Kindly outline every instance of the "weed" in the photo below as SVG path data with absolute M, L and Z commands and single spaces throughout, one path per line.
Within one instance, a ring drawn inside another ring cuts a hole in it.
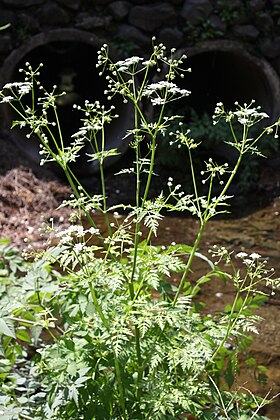
M 45 419 L 175 419 L 190 414 L 200 419 L 261 418 L 260 409 L 267 401 L 234 386 L 239 362 L 239 353 L 248 346 L 251 334 L 256 333 L 259 319 L 253 310 L 265 301 L 262 284 L 273 292 L 280 282 L 262 257 L 255 253 L 233 253 L 215 245 L 208 256 L 199 253 L 199 246 L 209 220 L 218 214 L 228 212 L 228 190 L 246 154 L 259 154 L 258 144 L 264 135 L 277 133 L 279 121 L 263 129 L 257 137 L 251 137 L 251 128 L 269 117 L 252 102 L 228 112 L 218 103 L 214 113 L 214 124 L 224 121 L 228 124 L 233 139 L 228 143 L 238 154 L 233 165 L 216 163 L 211 157 L 202 172 L 202 185 L 209 187 L 206 195 L 199 194 L 201 184 L 197 181 L 193 152 L 199 145 L 181 123 L 174 129 L 173 123 L 177 116 L 165 116 L 166 104 L 191 94 L 188 90 L 179 88 L 174 82 L 175 77 L 186 75 L 181 68 L 186 56 L 177 59 L 174 48 L 168 56 L 165 47 L 153 40 L 153 49 L 149 60 L 134 56 L 118 62 L 111 61 L 106 44 L 98 52 L 98 65 L 101 73 L 107 72 L 108 89 L 104 92 L 109 100 L 117 94 L 126 102 L 131 101 L 134 107 L 134 125 L 127 134 L 135 154 L 133 165 L 120 171 L 119 175 L 129 176 L 135 185 L 135 204 L 127 205 L 120 203 L 108 208 L 103 163 L 109 156 L 117 154 L 117 150 L 106 150 L 105 126 L 117 117 L 113 108 L 107 109 L 97 101 L 73 108 L 82 113 L 81 128 L 72 137 L 72 143 L 66 146 L 57 115 L 57 98 L 56 87 L 49 93 L 41 86 L 39 80 L 40 67 L 34 70 L 28 62 L 24 70 L 25 82 L 7 83 L 0 94 L 1 102 L 8 103 L 19 116 L 12 126 L 28 129 L 27 140 L 35 134 L 40 142 L 42 162 L 55 162 L 63 169 L 74 194 L 61 205 L 74 208 L 69 227 L 62 231 L 51 225 L 49 229 L 56 238 L 42 253 L 32 253 L 32 262 L 26 262 L 6 241 L 1 244 L 1 277 L 2 297 L 0 302 L 1 364 L 0 378 L 2 385 L 0 398 L 2 418 Z M 174 185 L 171 175 L 166 181 L 169 194 L 150 199 L 149 193 L 155 174 L 155 160 L 158 143 L 165 135 L 179 147 L 190 167 L 193 184 L 193 193 L 185 193 L 180 185 Z M 199 229 L 192 245 L 171 243 L 167 246 L 155 246 L 155 240 L 164 212 L 190 212 L 199 222 Z M 203 285 L 220 277 L 235 287 L 235 297 L 222 312 L 204 316 L 192 299 Z M 86 144 L 92 148 L 87 157 L 100 163 L 101 194 L 91 196 L 75 175 L 70 163 L 77 162 Z M 189 277 L 193 262 L 197 257 L 207 262 L 208 268 L 203 276 L 191 283 Z M 142 109 L 142 101 L 148 99 L 158 110 L 156 120 L 148 120 Z M 108 232 L 102 234 L 95 223 L 96 210 L 104 216 Z M 154 84 L 149 75 L 155 70 L 162 74 L 162 79 Z M 147 154 L 142 157 L 140 146 L 143 141 L 148 143 Z M 234 120 L 242 126 L 242 136 L 238 136 L 234 128 Z M 175 273 L 180 279 L 174 287 L 170 280 Z M 220 187 L 219 195 L 212 195 L 215 183 Z M 28 107 L 22 103 L 27 94 L 31 99 Z M 227 269 L 218 268 L 223 260 Z M 40 85 L 40 97 L 35 93 Z

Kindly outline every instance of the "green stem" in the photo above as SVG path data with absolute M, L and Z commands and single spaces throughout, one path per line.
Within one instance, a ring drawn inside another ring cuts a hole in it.
M 199 199 L 197 187 L 196 180 L 193 163 L 192 156 L 190 148 L 188 148 L 189 158 L 191 170 L 192 180 L 195 196 L 197 205 L 199 218 L 202 223 L 202 216 Z
M 21 418 L 25 420 L 33 420 L 34 418 L 24 414 L 20 414 L 19 416 L 21 416 L 18 418 Z
M 243 147 L 242 147 L 237 161 L 233 170 L 232 171 L 230 176 L 227 182 L 219 196 L 220 197 L 223 197 L 226 193 L 234 178 L 237 172 L 243 157 L 244 152 Z M 208 213 L 205 218 L 205 221 L 207 221 L 214 216 Z M 216 208 L 219 203 L 219 198 L 218 198 L 214 205 L 213 204 L 213 209 L 217 209 Z
M 121 372 L 120 368 L 119 361 L 114 351 L 114 354 L 115 368 L 117 380 L 119 392 L 120 399 L 120 403 L 123 414 L 123 416 L 125 416 L 125 410 L 126 412 L 125 405 L 125 401 L 124 390 L 122 381 Z M 122 417 L 124 418 L 126 417 Z
M 100 175 L 101 185 L 103 200 L 103 209 L 102 213 L 105 219 L 105 221 L 109 236 L 111 237 L 112 235 L 112 231 L 108 215 L 107 208 L 106 189 L 104 173 L 103 165 L 104 164 L 100 163 Z
M 184 287 L 185 281 L 187 276 L 189 272 L 194 258 L 199 246 L 201 238 L 202 238 L 203 234 L 206 224 L 205 220 L 201 225 L 197 236 L 193 247 L 191 252 L 185 269 L 179 284 L 178 289 L 173 301 L 173 306 L 175 305 Z
M 91 282 L 89 285 L 91 295 L 93 302 L 94 305 L 99 316 L 103 323 L 103 324 L 107 330 L 108 331 L 110 331 L 110 325 L 108 321 L 103 313 L 102 309 L 99 304 L 96 296 L 94 288 Z
M 107 210 L 106 186 L 105 183 L 104 169 L 103 165 L 104 157 L 101 155 L 102 156 L 98 158 L 99 168 L 100 174 L 101 188 L 103 199 L 103 209 L 102 213 L 105 219 L 105 222 L 107 227 L 108 233 L 111 238 L 112 234 L 112 231 L 109 220 Z M 104 124 L 105 126 L 104 115 L 102 118 L 101 143 L 101 153 L 103 153 L 105 149 L 105 133 Z M 94 135 L 94 140 L 95 144 L 96 152 L 99 152 L 98 143 L 97 138 L 95 133 Z
M 181 292 L 182 292 L 185 282 L 187 276 L 190 270 L 195 254 L 197 251 L 207 222 L 212 216 L 205 211 L 205 215 L 204 220 L 201 220 L 201 225 L 193 247 L 186 267 L 183 274 L 176 294 L 173 303 L 175 305 Z M 220 195 L 221 198 L 224 195 L 229 187 L 237 171 L 242 159 L 243 154 L 241 152 L 238 159 L 236 164 L 227 182 Z M 190 159 L 192 171 L 193 180 L 195 192 L 198 204 L 199 205 L 198 197 L 197 192 L 195 180 L 195 176 L 192 163 L 191 154 L 190 155 Z M 215 209 L 219 201 L 218 199 L 214 207 Z M 199 212 L 200 219 L 202 217 Z M 209 201 L 209 196 L 208 199 Z
M 123 413 L 124 416 L 125 414 L 125 404 L 124 389 L 122 379 L 120 366 L 118 358 L 115 352 L 114 353 L 114 357 L 115 369 L 117 381 L 119 392 L 120 402 Z M 107 330 L 108 331 L 110 331 L 110 326 L 108 321 L 103 313 L 102 309 L 99 304 L 92 284 L 90 282 L 89 285 L 91 295 L 93 302 L 94 305 L 101 320 L 102 320 L 103 324 Z
M 251 289 L 251 286 L 250 288 L 247 292 L 241 307 L 238 312 L 234 318 L 233 323 L 232 321 L 237 303 L 241 295 L 241 290 L 243 286 L 242 285 L 238 291 L 237 291 L 231 310 L 229 317 L 229 319 L 227 329 L 225 336 L 220 344 L 214 353 L 212 357 L 213 361 L 218 354 L 220 350 L 224 345 L 228 338 L 232 330 L 235 326 L 239 318 L 239 317 L 247 303 Z M 244 280 L 243 279 L 243 284 L 245 284 L 246 280 L 246 276 Z
M 62 133 L 60 124 L 59 119 L 57 112 L 57 108 L 55 105 L 53 106 L 55 117 L 56 123 L 61 146 L 61 151 L 64 152 L 64 145 Z
M 152 138 L 151 151 L 151 155 L 150 166 L 147 180 L 145 190 L 143 195 L 142 204 L 142 208 L 148 196 L 149 191 L 152 177 L 153 173 L 155 159 L 156 145 L 156 133 Z
M 140 223 L 137 216 L 135 228 L 134 239 L 134 246 L 133 261 L 131 275 L 129 285 L 130 296 L 133 301 L 134 295 L 134 289 L 133 284 L 137 263 L 138 248 L 139 240 Z M 135 195 L 136 207 L 139 208 L 140 204 L 140 188 L 141 184 L 140 179 L 140 150 L 139 143 L 136 139 L 136 146 L 135 151 L 136 155 L 135 159 L 136 171 L 136 188 Z M 138 111 L 135 105 L 134 107 L 134 126 L 137 131 L 138 128 Z M 134 105 L 137 104 L 135 81 L 133 78 L 133 92 L 132 101 Z
M 227 420 L 231 420 L 230 419 L 227 414 L 227 410 L 224 403 L 223 398 L 220 391 L 219 387 L 217 386 L 215 382 L 211 377 L 211 376 L 208 375 L 208 379 L 209 378 L 217 393 L 221 402 L 222 408 L 223 411 Z

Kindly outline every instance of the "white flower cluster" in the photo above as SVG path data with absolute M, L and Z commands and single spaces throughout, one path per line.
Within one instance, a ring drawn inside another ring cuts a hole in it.
M 32 87 L 32 83 L 27 81 L 23 82 L 19 82 L 7 83 L 4 86 L 2 91 L 0 91 L 0 103 L 8 103 L 14 100 L 20 100 L 23 95 L 27 94 L 31 91 Z M 6 90 L 9 90 L 11 94 L 7 95 L 3 92 Z
M 241 259 L 246 268 L 247 272 L 252 283 L 254 288 L 259 283 L 263 282 L 267 288 L 271 288 L 271 295 L 275 295 L 275 290 L 280 288 L 280 279 L 273 277 L 275 272 L 275 268 L 267 268 L 268 261 L 259 254 L 255 252 L 248 254 L 245 252 L 240 252 L 235 256 Z
M 56 237 L 60 239 L 60 244 L 68 244 L 72 243 L 75 239 L 85 238 L 85 235 L 95 236 L 100 234 L 99 228 L 91 227 L 88 229 L 83 229 L 85 228 L 81 225 L 72 225 L 68 227 L 68 228 L 61 231 L 56 232 Z M 80 248 L 83 243 L 81 242 L 75 244 L 74 247 L 76 251 Z
M 131 70 L 132 70 L 136 69 L 139 63 L 141 63 L 144 59 L 140 57 L 136 56 L 132 56 L 124 60 L 119 61 L 114 64 L 118 71 L 126 73 L 127 72 L 129 72 L 130 74 Z
M 242 107 L 238 102 L 235 102 L 236 110 L 227 112 L 224 107 L 223 102 L 218 102 L 215 109 L 213 119 L 213 124 L 217 124 L 222 117 L 228 122 L 236 118 L 241 125 L 245 125 L 249 127 L 252 126 L 265 118 L 269 118 L 268 114 L 260 111 L 261 107 L 260 106 L 256 107 L 254 105 L 256 100 L 252 100 L 249 104 L 245 103 Z
M 11 96 L 2 96 L 2 91 L 0 94 L 0 103 L 8 103 L 14 100 L 15 98 Z
M 250 266 L 256 265 L 259 261 L 261 257 L 261 255 L 255 252 L 248 255 L 246 252 L 238 252 L 240 253 L 236 254 L 236 258 L 238 258 L 242 260 L 245 265 Z M 266 261 L 265 262 L 266 264 Z
M 150 84 L 145 87 L 142 93 L 142 95 L 150 98 L 152 105 L 161 105 L 168 102 L 184 97 L 189 96 L 191 92 L 188 90 L 179 88 L 175 83 L 166 81 L 162 81 Z
M 15 89 L 18 93 L 21 96 L 30 92 L 32 87 L 32 84 L 33 83 L 25 81 L 27 82 L 17 82 L 9 83 L 5 84 L 3 89 L 7 89 L 12 91 Z
M 103 44 L 103 45 L 100 49 L 97 54 L 97 62 L 96 67 L 103 67 L 103 71 L 105 69 L 108 59 L 109 61 L 108 52 L 108 46 L 107 44 Z M 102 72 L 102 70 L 100 74 L 101 76 Z
M 260 112 L 261 107 L 260 106 L 256 107 L 252 107 L 256 100 L 252 100 L 250 104 L 248 106 L 245 102 L 244 106 L 240 106 L 238 102 L 235 102 L 235 106 L 236 105 L 238 109 L 232 113 L 237 117 L 238 122 L 243 125 L 251 126 L 257 122 L 258 122 L 265 118 L 269 118 L 269 116 L 264 112 Z

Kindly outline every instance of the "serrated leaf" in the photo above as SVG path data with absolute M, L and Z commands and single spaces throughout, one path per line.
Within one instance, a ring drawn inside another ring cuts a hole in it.
M 9 337 L 16 338 L 14 331 L 13 325 L 10 322 L 9 326 L 4 318 L 0 318 L 0 334 L 2 334 Z
M 75 385 L 78 387 L 79 387 L 90 378 L 86 376 L 82 376 L 84 377 L 80 377 L 75 381 Z

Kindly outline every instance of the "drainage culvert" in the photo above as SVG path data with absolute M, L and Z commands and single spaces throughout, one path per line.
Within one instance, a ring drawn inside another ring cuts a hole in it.
M 188 58 L 186 62 L 188 67 L 192 69 L 191 73 L 186 75 L 184 83 L 192 93 L 188 99 L 187 106 L 193 109 L 199 114 L 205 112 L 212 115 L 217 102 L 223 102 L 227 109 L 232 109 L 236 100 L 241 104 L 250 103 L 253 98 L 256 102 L 256 105 L 260 105 L 263 111 L 267 113 L 273 120 L 279 116 L 280 110 L 280 82 L 277 74 L 268 62 L 264 59 L 253 55 L 247 52 L 241 44 L 229 41 L 216 41 L 203 44 L 198 48 L 191 50 Z
M 250 103 L 254 98 L 256 106 L 261 106 L 262 111 L 267 113 L 271 118 L 263 120 L 267 125 L 277 120 L 280 115 L 280 82 L 277 73 L 265 59 L 258 57 L 247 52 L 242 45 L 233 41 L 224 41 L 206 42 L 188 51 L 188 57 L 184 64 L 186 69 L 191 67 L 191 72 L 185 74 L 185 79 L 175 80 L 179 86 L 191 91 L 190 96 L 170 104 L 169 109 L 170 113 L 183 116 L 186 125 L 191 124 L 191 128 L 198 128 L 192 134 L 193 136 L 203 134 L 202 126 L 209 124 L 206 134 L 212 134 L 212 116 L 217 103 L 222 102 L 227 110 L 234 110 L 236 101 L 241 105 Z M 221 131 L 221 138 L 216 138 L 217 142 L 221 145 L 220 140 L 224 140 L 225 129 L 221 129 L 218 123 L 218 131 Z M 205 140 L 201 138 L 196 140 Z
M 40 83 L 50 92 L 53 85 L 57 85 L 60 92 L 65 91 L 66 95 L 61 97 L 58 103 L 58 112 L 64 140 L 67 147 L 73 140 L 72 135 L 78 131 L 82 124 L 80 120 L 84 115 L 73 108 L 73 104 L 83 105 L 85 100 L 92 102 L 98 100 L 107 108 L 114 105 L 119 118 L 113 120 L 106 128 L 106 139 L 105 146 L 106 150 L 117 148 L 120 157 L 127 150 L 128 144 L 123 139 L 133 120 L 133 113 L 131 107 L 116 96 L 110 102 L 106 101 L 104 91 L 107 87 L 106 78 L 98 75 L 99 71 L 96 67 L 97 53 L 103 42 L 92 34 L 77 30 L 62 29 L 36 35 L 26 44 L 16 50 L 5 60 L 1 73 L 2 84 L 19 80 L 19 71 L 28 61 L 34 69 L 40 63 L 45 64 L 41 70 Z M 24 131 L 13 129 L 11 134 L 18 148 L 22 150 L 26 156 L 34 162 L 39 164 L 40 160 L 38 140 L 34 137 L 27 141 Z M 77 164 L 74 164 L 75 172 L 80 176 L 87 176 L 98 171 L 98 161 L 88 162 L 87 153 L 92 153 L 91 149 L 85 147 Z M 10 127 L 12 120 L 18 117 L 9 107 L 5 107 L 4 120 L 6 127 Z M 111 165 L 118 157 L 110 157 L 104 160 L 104 166 Z M 56 170 L 55 164 L 51 169 Z
M 191 91 L 190 96 L 170 103 L 168 111 L 170 115 L 181 115 L 186 129 L 190 128 L 192 137 L 202 145 L 193 151 L 197 173 L 198 174 L 205 169 L 205 163 L 210 157 L 220 164 L 227 162 L 232 168 L 237 156 L 237 150 L 224 143 L 233 140 L 228 126 L 225 121 L 213 126 L 212 117 L 217 102 L 223 102 L 227 111 L 235 108 L 234 102 L 238 101 L 240 105 L 249 104 L 253 98 L 256 105 L 260 105 L 263 111 L 271 117 L 264 120 L 264 124 L 274 123 L 280 115 L 280 82 L 277 74 L 268 62 L 247 52 L 239 43 L 223 41 L 206 42 L 197 48 L 187 51 L 188 57 L 184 64 L 186 69 L 191 68 L 191 73 L 186 73 L 183 79 L 177 78 L 176 82 L 181 87 Z M 158 154 L 158 165 L 164 169 L 175 169 L 178 173 L 178 181 L 186 186 L 191 184 L 190 174 L 186 174 L 186 167 L 185 154 L 178 151 L 176 145 L 170 147 L 169 143 L 170 139 L 166 135 Z M 236 187 L 244 193 L 255 186 L 258 178 L 260 161 L 254 156 L 248 154 L 235 182 Z M 276 145 L 270 135 L 259 144 L 264 154 L 269 155 L 275 152 Z M 237 133 L 242 137 L 242 126 L 237 124 Z M 175 131 L 172 126 L 171 131 Z

